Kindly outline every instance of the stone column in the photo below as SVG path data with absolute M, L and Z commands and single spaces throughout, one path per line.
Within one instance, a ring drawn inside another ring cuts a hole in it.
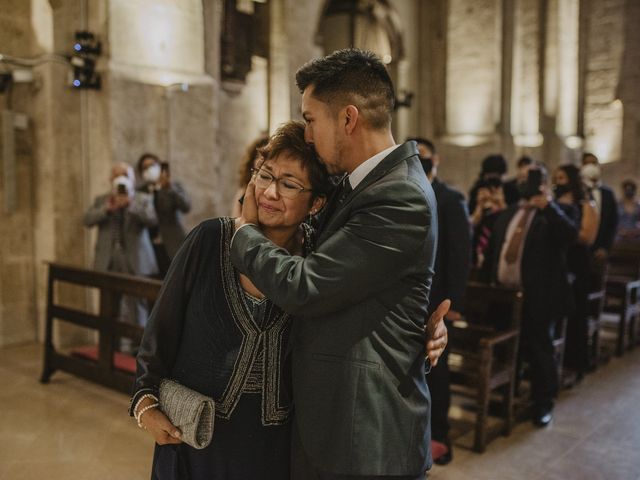
M 477 145 L 493 137 L 500 118 L 501 84 L 501 31 L 502 21 L 501 2 L 497 0 L 449 0 L 448 37 L 446 126 L 448 139 L 455 144 L 463 146 Z

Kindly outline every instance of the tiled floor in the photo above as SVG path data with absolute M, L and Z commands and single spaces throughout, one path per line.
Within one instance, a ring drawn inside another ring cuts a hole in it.
M 148 479 L 153 441 L 126 415 L 128 396 L 92 384 L 63 373 L 55 373 L 49 386 L 38 383 L 41 364 L 41 347 L 31 346 L 0 349 L 0 480 L 56 479 Z M 479 455 L 461 448 L 456 448 L 454 461 L 446 467 L 435 466 L 428 477 L 433 480 L 640 480 L 640 348 L 620 359 L 613 359 L 575 388 L 563 392 L 556 408 L 556 420 L 550 428 L 538 430 L 525 423 L 519 424 L 510 437 L 501 437 L 489 444 L 486 453 Z

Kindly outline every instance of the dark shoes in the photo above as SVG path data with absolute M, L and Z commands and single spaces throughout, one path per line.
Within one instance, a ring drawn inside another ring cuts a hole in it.
M 432 448 L 434 457 L 433 462 L 437 465 L 443 466 L 449 464 L 453 458 L 452 447 L 451 443 L 449 439 L 444 439 L 446 440 L 440 441 L 436 440 L 432 441 Z
M 553 406 L 544 406 L 542 407 L 535 407 L 534 409 L 533 424 L 538 427 L 546 427 L 552 422 L 553 418 Z

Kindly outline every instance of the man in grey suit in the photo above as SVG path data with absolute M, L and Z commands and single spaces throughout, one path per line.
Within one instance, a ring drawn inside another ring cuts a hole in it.
M 118 163 L 112 167 L 110 179 L 112 184 L 112 190 L 108 193 L 98 196 L 91 207 L 85 212 L 84 223 L 87 227 L 98 226 L 98 235 L 95 248 L 94 269 L 134 275 L 149 276 L 157 274 L 158 268 L 147 228 L 158 224 L 151 194 L 135 192 L 133 169 L 125 163 Z M 145 326 L 147 317 L 147 307 L 141 300 L 126 296 L 122 300 L 120 314 L 123 321 Z
M 437 212 L 434 194 L 422 168 L 414 141 L 397 146 L 390 130 L 395 95 L 392 83 L 384 65 L 373 53 L 348 48 L 308 63 L 297 72 L 296 80 L 302 95 L 302 112 L 307 125 L 305 133 L 331 174 L 346 173 L 343 182 L 329 201 L 319 229 L 315 252 L 304 258 L 290 255 L 267 240 L 255 225 L 261 205 L 256 205 L 252 184 L 248 187 L 242 212 L 232 244 L 232 262 L 272 301 L 295 316 L 292 332 L 293 397 L 295 408 L 292 449 L 292 479 L 422 479 L 431 462 L 429 418 L 430 397 L 425 378 L 425 323 L 436 248 Z M 429 325 L 441 328 L 432 352 L 435 360 L 447 342 L 442 313 Z

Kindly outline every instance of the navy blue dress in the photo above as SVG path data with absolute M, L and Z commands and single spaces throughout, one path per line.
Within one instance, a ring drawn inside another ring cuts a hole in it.
M 266 299 L 253 298 L 242 290 L 237 272 L 230 263 L 229 251 L 234 229 L 233 218 L 221 218 L 203 222 L 190 233 L 172 263 L 144 334 L 137 359 L 137 370 L 132 407 L 144 392 L 157 394 L 160 379 L 171 378 L 188 387 L 213 398 L 216 403 L 216 417 L 212 442 L 206 449 L 197 450 L 185 444 L 156 446 L 153 461 L 152 479 L 231 480 L 284 480 L 289 478 L 290 450 L 290 377 L 287 350 L 290 322 L 290 316 Z M 311 245 L 310 230 L 305 227 L 305 246 Z

